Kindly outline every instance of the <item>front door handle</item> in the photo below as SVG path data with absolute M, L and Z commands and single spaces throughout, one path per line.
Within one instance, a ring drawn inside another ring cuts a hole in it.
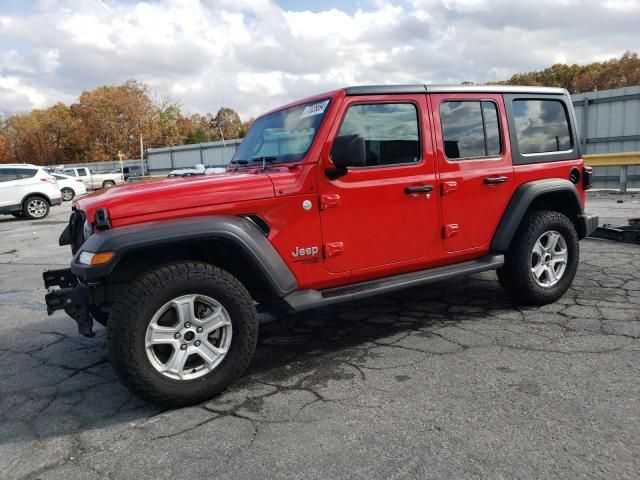
M 492 185 L 504 183 L 508 180 L 508 177 L 504 176 L 501 176 L 497 177 L 492 177 L 484 178 L 483 183 L 487 185 Z
M 423 185 L 421 186 L 409 186 L 404 189 L 405 194 L 430 193 L 433 189 L 433 185 Z

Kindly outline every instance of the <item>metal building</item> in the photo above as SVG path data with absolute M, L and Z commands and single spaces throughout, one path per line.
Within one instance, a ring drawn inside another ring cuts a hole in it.
M 175 169 L 192 167 L 197 164 L 202 164 L 208 167 L 223 167 L 227 165 L 241 142 L 241 138 L 232 140 L 220 141 L 178 146 L 159 148 L 152 148 L 148 149 L 147 166 L 150 175 L 165 175 Z
M 607 154 L 616 154 L 626 152 L 640 152 L 640 86 L 630 87 L 577 94 L 572 96 L 577 119 L 581 148 L 583 155 Z M 620 185 L 621 173 L 621 168 L 626 169 L 626 178 L 629 187 L 640 187 L 640 166 L 636 165 L 622 166 L 599 166 L 594 169 L 594 186 L 598 188 L 608 187 L 616 188 Z M 611 163 L 621 160 L 612 159 Z M 600 165 L 598 161 L 593 165 Z

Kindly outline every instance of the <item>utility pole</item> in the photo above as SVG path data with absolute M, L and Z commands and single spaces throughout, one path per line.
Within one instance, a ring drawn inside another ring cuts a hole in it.
M 140 175 L 143 176 L 145 175 L 144 160 L 144 156 L 143 137 L 141 132 L 140 134 L 140 159 L 141 171 Z

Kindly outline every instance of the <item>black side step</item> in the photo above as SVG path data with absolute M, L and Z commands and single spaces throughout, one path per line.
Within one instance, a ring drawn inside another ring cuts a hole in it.
M 295 311 L 299 311 L 385 293 L 424 284 L 499 268 L 504 265 L 504 255 L 487 255 L 478 259 L 453 265 L 397 275 L 380 279 L 320 291 L 316 290 L 303 290 L 294 292 L 284 297 L 285 302 Z

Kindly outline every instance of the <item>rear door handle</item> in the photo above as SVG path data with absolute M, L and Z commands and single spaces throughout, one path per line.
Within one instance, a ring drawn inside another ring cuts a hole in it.
M 424 185 L 420 186 L 413 186 L 405 187 L 404 191 L 406 195 L 407 194 L 426 193 L 430 192 L 434 189 L 433 185 Z
M 501 176 L 497 177 L 492 177 L 484 178 L 483 183 L 487 185 L 492 185 L 504 183 L 508 180 L 508 177 L 504 176 Z

